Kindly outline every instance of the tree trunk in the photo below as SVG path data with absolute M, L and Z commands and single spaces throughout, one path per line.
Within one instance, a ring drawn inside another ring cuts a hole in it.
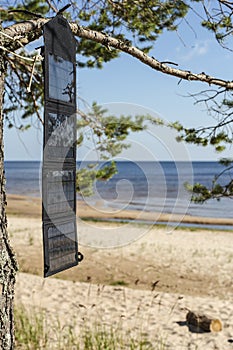
M 14 324 L 13 311 L 14 293 L 15 277 L 17 269 L 17 263 L 12 249 L 9 243 L 7 228 L 6 205 L 5 183 L 4 164 L 3 130 L 3 105 L 4 87 L 6 67 L 4 56 L 1 51 L 0 62 L 0 349 L 11 350 L 14 348 Z

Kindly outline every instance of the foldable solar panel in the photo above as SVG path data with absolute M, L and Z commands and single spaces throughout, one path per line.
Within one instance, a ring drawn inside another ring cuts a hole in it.
M 49 276 L 78 264 L 80 257 L 78 250 L 76 220 L 76 120 L 75 114 L 76 110 L 76 42 L 71 30 L 68 21 L 60 14 L 44 25 L 44 95 L 45 99 L 44 118 L 44 137 L 42 178 L 43 226 L 44 268 L 44 277 Z

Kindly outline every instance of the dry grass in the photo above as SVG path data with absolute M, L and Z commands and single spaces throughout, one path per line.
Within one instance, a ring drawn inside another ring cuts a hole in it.
M 84 326 L 78 336 L 75 331 L 76 325 L 62 327 L 60 321 L 56 320 L 53 324 L 49 324 L 44 312 L 36 310 L 31 310 L 30 312 L 21 305 L 15 309 L 15 327 L 16 349 L 27 350 L 37 350 L 41 349 L 52 350 L 101 350 L 105 349 L 110 350 L 122 350 L 126 349 L 133 350 L 166 350 L 167 348 L 165 342 L 162 338 L 158 338 L 157 344 L 152 344 L 148 339 L 146 333 L 139 333 L 136 337 L 132 337 L 130 334 L 126 334 L 120 329 L 107 328 L 103 325 L 99 323 L 96 323 L 91 326 Z

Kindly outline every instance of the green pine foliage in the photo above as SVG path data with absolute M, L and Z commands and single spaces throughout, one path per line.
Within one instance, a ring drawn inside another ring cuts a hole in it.
M 147 53 L 153 48 L 154 43 L 165 30 L 173 31 L 177 29 L 178 21 L 186 15 L 189 9 L 188 4 L 184 1 L 175 1 L 168 0 L 164 1 L 152 0 L 123 0 L 119 1 L 100 1 L 96 3 L 97 7 L 86 1 L 82 2 L 81 10 L 77 13 L 80 23 L 89 28 L 97 31 L 102 32 L 128 43 L 129 45 L 133 44 L 142 50 Z M 78 52 L 82 58 L 78 61 L 80 67 L 86 66 L 90 68 L 101 68 L 104 62 L 107 62 L 119 56 L 120 52 L 114 49 L 109 50 L 109 48 L 99 44 L 90 42 L 83 39 L 79 39 Z
M 99 162 L 89 164 L 86 168 L 82 168 L 77 171 L 77 191 L 83 196 L 87 196 L 93 194 L 93 187 L 96 181 L 108 181 L 111 177 L 117 173 L 117 169 L 115 161 L 109 161 L 121 153 L 121 152 L 131 146 L 126 142 L 127 138 L 131 132 L 139 132 L 146 129 L 145 123 L 147 119 L 147 115 L 137 115 L 134 117 L 122 115 L 118 117 L 108 113 L 108 110 L 99 105 L 95 102 L 93 102 L 91 110 L 80 118 L 77 123 L 77 127 L 79 136 L 77 142 L 78 146 L 84 145 L 91 140 L 92 144 L 98 156 Z M 100 163 L 105 161 L 104 165 Z
M 196 14 L 202 26 L 212 33 L 221 46 L 230 49 L 233 26 L 232 21 L 233 5 L 230 1 L 176 0 L 113 0 L 105 1 L 99 0 L 92 2 L 87 0 L 71 1 L 72 6 L 67 9 L 63 14 L 69 21 L 85 27 L 105 34 L 118 39 L 128 45 L 133 45 L 148 54 L 155 46 L 157 41 L 165 32 L 178 30 L 180 24 L 186 22 L 191 29 L 193 24 L 189 22 L 189 13 Z M 41 62 L 36 62 L 35 69 L 32 76 L 33 63 L 13 55 L 5 55 L 8 68 L 6 80 L 4 114 L 5 112 L 5 122 L 10 128 L 15 127 L 22 131 L 29 128 L 33 122 L 33 117 L 42 120 L 41 112 L 43 107 L 43 78 Z M 167 124 L 160 120 L 151 120 L 151 122 L 172 128 L 177 131 L 177 141 L 190 143 L 199 146 L 213 146 L 217 152 L 221 152 L 228 146 L 232 144 L 232 116 L 233 98 L 231 90 L 220 89 L 216 90 L 211 88 L 194 96 L 196 103 L 198 98 L 205 103 L 209 111 L 216 118 L 213 126 L 197 128 L 188 128 L 177 122 Z M 145 116 L 138 116 L 133 119 L 129 116 L 106 116 L 100 106 L 93 104 L 93 115 L 78 121 L 79 137 L 77 143 L 78 147 L 85 142 L 86 138 L 83 130 L 87 128 L 87 120 L 93 131 L 97 150 L 100 155 L 99 160 L 107 160 L 118 155 L 121 151 L 129 146 L 126 141 L 129 132 L 137 132 L 143 129 L 143 122 Z M 49 2 L 45 0 L 17 0 L 4 4 L 0 9 L 0 14 L 3 27 L 35 18 L 39 16 L 50 18 L 55 15 L 54 8 L 59 9 L 64 6 L 64 2 L 60 0 Z M 108 46 L 108 40 L 102 44 L 77 37 L 77 65 L 81 68 L 102 68 L 104 64 L 119 57 L 120 51 Z M 78 173 L 78 178 L 91 183 L 96 180 L 107 180 L 117 171 L 112 162 L 102 169 L 89 168 Z M 208 195 L 205 189 L 197 184 L 193 191 L 199 191 L 203 199 L 218 198 L 231 194 L 231 182 L 222 188 L 218 186 L 208 190 Z M 17 52 L 20 56 L 34 59 L 36 54 L 32 45 L 27 51 L 24 46 Z M 91 194 L 91 187 L 80 183 L 77 187 L 78 192 L 81 188 Z
M 219 200 L 224 197 L 233 198 L 233 182 L 232 177 L 233 163 L 233 159 L 222 158 L 219 163 L 225 167 L 219 174 L 214 177 L 212 181 L 212 185 L 209 187 L 199 183 L 195 183 L 193 186 L 187 183 L 185 185 L 186 189 L 192 194 L 192 201 L 196 203 L 203 203 L 210 199 L 214 199 Z M 225 174 L 229 174 L 230 181 L 224 183 L 222 179 Z

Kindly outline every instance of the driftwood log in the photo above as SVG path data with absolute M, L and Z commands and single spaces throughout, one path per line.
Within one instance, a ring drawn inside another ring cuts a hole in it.
M 186 320 L 188 324 L 195 326 L 201 329 L 206 332 L 218 332 L 222 330 L 222 324 L 220 320 L 212 318 L 206 315 L 200 314 L 195 313 L 189 310 L 186 316 Z

